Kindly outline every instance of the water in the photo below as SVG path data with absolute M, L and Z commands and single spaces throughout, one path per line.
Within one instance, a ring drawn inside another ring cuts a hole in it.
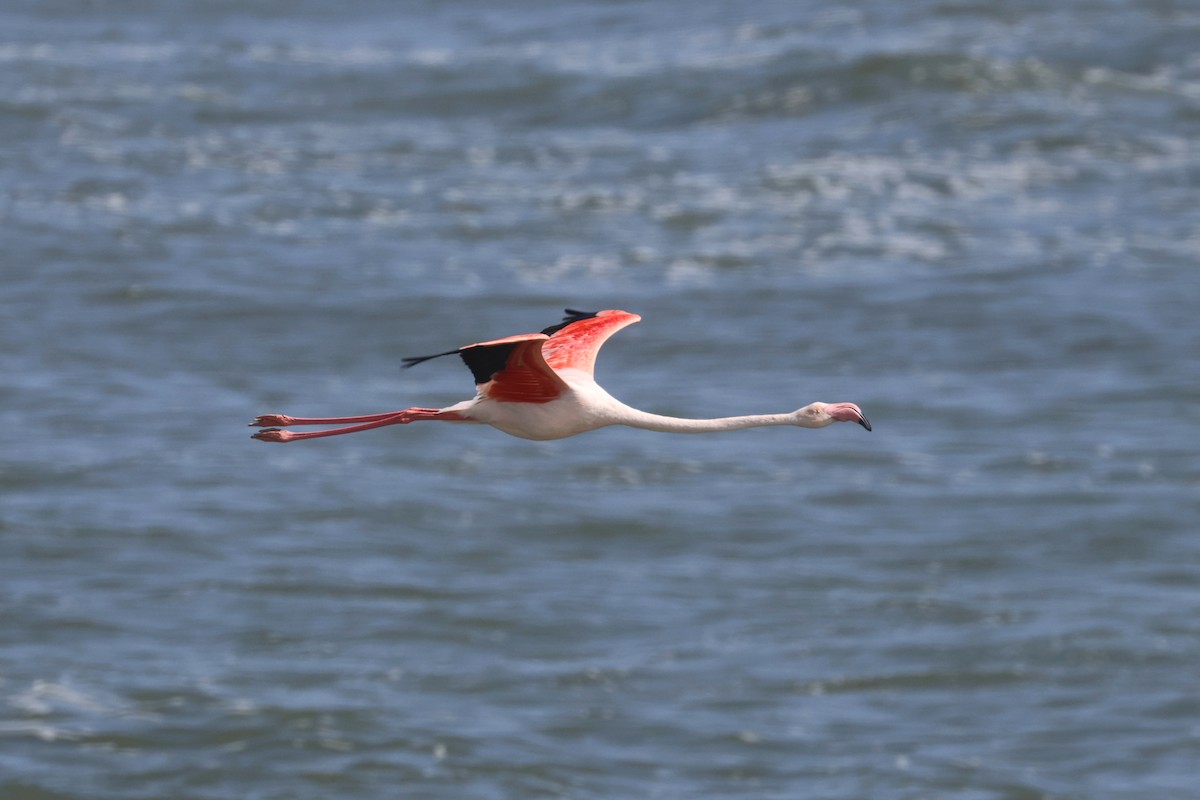
M 1200 377 L 1200 146 L 1200 14 L 1188 3 L 763 3 L 735 5 L 669 3 L 83 3 L 10 1 L 0 12 L 0 369 L 0 798 L 85 798 L 1093 798 L 1200 797 L 1200 543 Z M 398 359 L 553 324 L 563 306 L 631 309 L 645 318 L 604 348 L 597 376 L 619 399 L 656 412 L 700 416 L 790 410 L 814 400 L 859 402 L 875 426 L 679 437 L 616 429 L 536 444 L 481 428 L 428 424 L 277 447 L 250 441 L 245 423 L 257 413 L 348 414 L 451 403 L 469 396 L 469 374 L 447 359 L 401 373 Z

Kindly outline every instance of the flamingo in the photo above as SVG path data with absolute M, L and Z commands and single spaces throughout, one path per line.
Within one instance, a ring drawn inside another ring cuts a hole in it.
M 513 436 L 533 440 L 555 440 L 612 425 L 675 433 L 704 433 L 764 426 L 794 426 L 820 429 L 835 422 L 854 422 L 871 431 L 870 423 L 856 404 L 815 402 L 793 412 L 704 419 L 689 419 L 653 414 L 628 406 L 615 399 L 593 379 L 594 364 L 599 349 L 612 334 L 642 319 L 639 315 L 619 310 L 588 312 L 567 309 L 563 321 L 542 331 L 477 343 L 435 355 L 403 359 L 403 369 L 446 355 L 459 355 L 473 374 L 478 392 L 474 398 L 442 409 L 414 407 L 387 413 L 346 417 L 303 418 L 271 413 L 256 417 L 249 426 L 264 428 L 251 436 L 265 442 L 286 442 L 352 433 L 392 425 L 431 420 L 487 424 Z M 309 432 L 293 432 L 282 428 L 309 425 L 340 425 L 345 426 Z

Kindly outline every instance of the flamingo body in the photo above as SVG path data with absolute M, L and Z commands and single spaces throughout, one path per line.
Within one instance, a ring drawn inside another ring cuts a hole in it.
M 579 373 L 567 376 L 565 389 L 553 399 L 544 402 L 503 400 L 492 397 L 481 397 L 452 406 L 447 410 L 468 416 L 472 421 L 483 423 L 516 437 L 533 440 L 549 440 L 565 438 L 596 429 L 619 423 L 622 409 L 626 408 L 588 376 Z
M 563 322 L 537 333 L 519 335 L 478 343 L 435 355 L 403 359 L 406 368 L 436 357 L 458 354 L 475 377 L 477 393 L 474 398 L 442 409 L 418 408 L 356 417 L 296 418 L 274 413 L 257 417 L 250 425 L 264 428 L 252 437 L 273 443 L 335 435 L 422 420 L 483 423 L 516 437 L 534 440 L 561 439 L 606 426 L 621 425 L 666 432 L 696 433 L 775 425 L 819 428 L 840 421 L 857 422 L 869 431 L 872 427 L 855 403 L 813 403 L 794 412 L 708 419 L 688 419 L 652 414 L 627 406 L 610 395 L 593 379 L 596 354 L 605 341 L 617 331 L 640 320 L 640 316 L 617 309 L 591 313 L 568 309 Z M 300 433 L 281 429 L 290 425 L 337 425 L 350 423 L 347 427 Z

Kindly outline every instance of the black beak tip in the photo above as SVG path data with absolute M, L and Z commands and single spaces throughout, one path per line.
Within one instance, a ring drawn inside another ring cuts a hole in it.
M 868 432 L 872 431 L 872 427 L 868 419 L 863 415 L 859 422 Z

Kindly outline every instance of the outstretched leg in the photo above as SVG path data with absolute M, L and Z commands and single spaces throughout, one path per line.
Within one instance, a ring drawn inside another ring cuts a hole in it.
M 403 411 L 357 417 L 329 418 L 293 418 L 282 415 L 266 415 L 258 417 L 253 424 L 271 424 L 274 419 L 283 424 L 333 424 L 339 422 L 363 421 L 359 424 L 325 430 L 299 433 L 275 428 L 269 428 L 252 434 L 252 438 L 270 442 L 284 442 L 352 433 L 397 424 L 405 424 L 420 420 L 471 421 L 459 412 L 427 408 L 410 408 Z
M 252 427 L 285 427 L 299 425 L 329 425 L 365 423 L 378 421 L 411 411 L 428 411 L 437 409 L 413 409 L 393 411 L 378 414 L 344 417 L 312 418 L 299 418 L 281 414 L 270 414 L 257 416 L 248 426 Z

